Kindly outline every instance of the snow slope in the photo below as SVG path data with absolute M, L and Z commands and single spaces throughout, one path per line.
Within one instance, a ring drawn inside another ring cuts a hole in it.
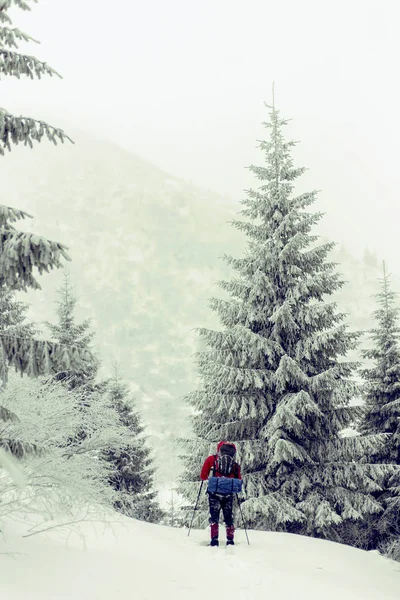
M 173 599 L 256 600 L 260 599 L 299 600 L 396 600 L 400 597 L 400 565 L 374 553 L 369 553 L 329 542 L 292 535 L 251 531 L 249 547 L 243 531 L 238 531 L 236 547 L 207 548 L 208 531 L 193 531 L 188 538 L 187 531 L 154 525 L 117 517 L 118 521 L 110 527 L 86 523 L 80 526 L 80 533 L 85 536 L 85 544 L 82 537 L 55 531 L 22 539 L 22 535 L 29 528 L 23 523 L 9 523 L 0 542 L 0 599 L 5 600 L 112 600 L 119 598 L 144 600 Z

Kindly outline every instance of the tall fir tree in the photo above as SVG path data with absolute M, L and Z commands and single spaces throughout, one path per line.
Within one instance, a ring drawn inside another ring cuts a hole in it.
M 94 336 L 94 332 L 90 331 L 91 323 L 90 319 L 86 319 L 80 323 L 76 323 L 75 313 L 77 301 L 74 288 L 71 285 L 69 271 L 65 271 L 63 283 L 58 290 L 57 313 L 58 321 L 56 324 L 46 323 L 52 337 L 61 347 L 65 348 L 65 352 L 59 355 L 59 362 L 57 370 L 57 378 L 60 380 L 68 379 L 70 386 L 75 387 L 85 385 L 92 388 L 99 368 L 99 361 L 95 358 L 91 345 L 92 340 Z M 81 355 L 88 358 L 79 364 L 78 361 L 71 363 L 70 353 L 67 348 L 74 348 L 79 349 Z
M 126 447 L 108 451 L 105 458 L 115 466 L 110 482 L 113 488 L 119 492 L 119 497 L 115 504 L 115 508 L 127 516 L 151 522 L 159 522 L 165 513 L 160 509 L 157 499 L 157 495 L 153 488 L 153 478 L 155 470 L 152 466 L 152 460 L 139 414 L 135 411 L 134 402 L 129 392 L 128 386 L 121 381 L 116 366 L 113 377 L 109 384 L 109 390 L 110 404 L 118 413 L 121 421 L 135 439 L 135 443 L 127 445 Z
M 95 381 L 101 363 L 95 356 L 91 344 L 94 334 L 91 330 L 91 319 L 86 319 L 80 323 L 76 322 L 75 312 L 77 303 L 75 291 L 71 284 L 69 271 L 65 271 L 63 283 L 58 290 L 58 300 L 56 304 L 57 324 L 46 322 L 45 324 L 49 330 L 50 335 L 63 350 L 58 356 L 58 362 L 53 370 L 55 379 L 63 383 L 71 390 L 79 389 L 81 396 L 80 410 L 83 423 L 94 397 L 95 403 L 98 394 L 105 394 L 107 387 L 107 381 Z M 82 438 L 86 435 L 83 426 L 77 437 Z M 75 443 L 75 440 L 71 439 L 71 444 Z
M 336 265 L 326 259 L 334 244 L 315 245 L 318 237 L 309 232 L 322 216 L 307 209 L 315 202 L 316 191 L 293 196 L 294 183 L 305 170 L 294 166 L 290 151 L 296 143 L 285 141 L 282 130 L 286 123 L 272 105 L 268 124 L 269 139 L 260 143 L 266 162 L 265 166 L 251 166 L 250 170 L 262 184 L 258 189 L 248 191 L 241 214 L 249 220 L 232 223 L 248 237 L 247 252 L 243 258 L 224 257 L 238 275 L 230 281 L 221 282 L 222 289 L 230 295 L 231 299 L 213 299 L 210 306 L 220 317 L 223 329 L 219 331 L 199 330 L 209 350 L 198 354 L 198 364 L 203 387 L 186 397 L 194 410 L 193 423 L 195 439 L 187 440 L 186 467 L 179 490 L 189 501 L 194 503 L 202 460 L 220 439 L 233 441 L 238 449 L 238 457 L 243 469 L 247 499 L 243 504 L 243 513 L 251 527 L 285 531 L 337 539 L 337 531 L 347 523 L 381 511 L 381 506 L 370 493 L 379 488 L 384 467 L 357 461 L 371 448 L 382 442 L 380 436 L 342 439 L 340 432 L 354 421 L 360 410 L 348 404 L 356 388 L 352 378 L 356 365 L 346 361 L 346 354 L 357 346 L 359 334 L 348 332 L 344 317 L 330 298 L 343 284 L 335 270 Z M 204 522 L 206 512 L 200 510 L 198 522 Z
M 379 434 L 387 434 L 386 443 L 375 451 L 374 462 L 400 465 L 400 333 L 399 318 L 400 308 L 397 303 L 397 295 L 391 290 L 389 274 L 387 275 L 385 265 L 383 265 L 383 278 L 381 282 L 381 291 L 377 295 L 378 309 L 373 313 L 377 326 L 369 332 L 373 347 L 362 351 L 363 358 L 371 361 L 373 365 L 362 370 L 361 374 L 365 382 L 364 387 L 365 411 L 360 422 L 360 431 L 362 435 Z M 384 483 L 383 490 L 376 495 L 384 506 L 385 512 L 380 524 L 382 531 L 400 533 L 400 477 L 398 473 L 387 477 Z

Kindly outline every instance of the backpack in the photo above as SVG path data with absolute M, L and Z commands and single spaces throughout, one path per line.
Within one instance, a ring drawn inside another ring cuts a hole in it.
M 229 476 L 233 471 L 236 463 L 234 459 L 236 452 L 235 448 L 229 444 L 224 444 L 219 451 L 219 455 L 215 455 L 214 472 L 214 476 L 217 470 L 222 476 Z
M 236 478 L 218 477 L 211 477 L 208 481 L 208 487 L 207 492 L 213 494 L 220 496 L 230 495 L 241 493 L 243 484 L 242 480 Z

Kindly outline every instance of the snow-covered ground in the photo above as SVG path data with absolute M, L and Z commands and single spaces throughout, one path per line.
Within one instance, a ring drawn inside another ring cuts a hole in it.
M 59 531 L 22 538 L 28 527 L 26 523 L 8 523 L 0 542 L 0 600 L 113 600 L 117 598 L 144 600 L 172 599 L 177 600 L 214 598 L 218 600 L 398 600 L 400 596 L 400 565 L 374 553 L 369 553 L 333 543 L 293 535 L 250 531 L 250 547 L 247 542 L 243 531 L 237 531 L 237 546 L 212 548 L 204 545 L 208 539 L 208 531 L 193 531 L 188 538 L 187 531 L 154 525 L 117 517 L 118 521 L 112 528 L 86 523 L 79 526 L 86 542 L 78 535 Z

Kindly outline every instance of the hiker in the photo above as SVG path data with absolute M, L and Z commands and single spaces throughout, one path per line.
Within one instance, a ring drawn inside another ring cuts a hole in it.
M 217 454 L 209 456 L 205 461 L 202 468 L 200 476 L 203 481 L 207 480 L 211 471 L 213 471 L 213 477 L 220 477 L 241 479 L 241 473 L 239 464 L 235 462 L 236 447 L 232 442 L 220 441 L 217 446 Z M 209 498 L 209 506 L 210 516 L 209 520 L 211 528 L 211 546 L 218 546 L 219 524 L 220 511 L 222 510 L 226 527 L 227 545 L 234 545 L 234 528 L 232 512 L 233 508 L 233 493 L 223 494 L 214 493 L 207 491 Z

